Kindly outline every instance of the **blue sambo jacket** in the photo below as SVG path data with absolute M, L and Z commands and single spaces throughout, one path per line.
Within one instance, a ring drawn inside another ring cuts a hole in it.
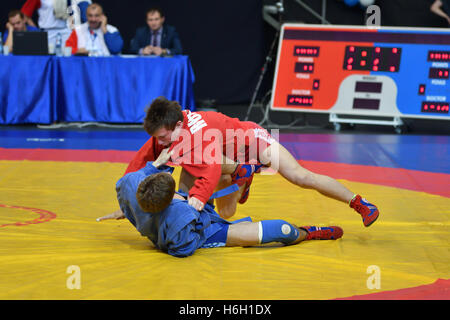
M 216 222 L 220 222 L 230 224 L 231 222 L 222 219 L 217 213 L 212 205 L 207 203 L 204 208 L 200 213 L 188 204 L 187 200 L 173 199 L 171 203 L 166 209 L 159 213 L 153 214 L 142 211 L 136 199 L 136 192 L 140 182 L 150 175 L 160 172 L 173 172 L 173 168 L 165 166 L 156 169 L 150 161 L 146 166 L 138 171 L 127 174 L 118 181 L 116 185 L 117 198 L 122 211 L 130 222 L 134 225 L 141 235 L 149 238 L 157 248 L 171 255 L 178 257 L 184 257 L 192 255 L 196 249 L 202 247 L 206 240 L 221 228 Z M 182 195 L 187 196 L 181 192 L 177 192 Z

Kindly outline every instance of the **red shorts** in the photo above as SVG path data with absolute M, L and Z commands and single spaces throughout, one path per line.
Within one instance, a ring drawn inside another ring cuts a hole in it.
M 252 163 L 250 164 L 261 163 L 259 155 L 276 141 L 267 130 L 263 128 L 257 124 L 253 122 L 246 121 L 241 123 L 246 133 L 246 137 L 245 142 L 242 146 L 237 145 L 237 158 L 236 160 L 240 163 Z

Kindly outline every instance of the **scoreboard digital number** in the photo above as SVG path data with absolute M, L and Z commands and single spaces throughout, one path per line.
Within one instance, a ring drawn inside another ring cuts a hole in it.
M 398 72 L 400 67 L 401 49 L 394 47 L 395 48 L 385 47 L 369 47 L 347 46 L 344 59 L 344 69 L 349 70 L 379 71 L 392 72 Z
M 363 27 L 310 25 L 298 24 L 284 24 L 282 28 L 272 93 L 271 110 L 277 110 L 382 116 L 450 119 L 449 107 L 450 95 L 450 29 L 384 28 L 371 29 Z

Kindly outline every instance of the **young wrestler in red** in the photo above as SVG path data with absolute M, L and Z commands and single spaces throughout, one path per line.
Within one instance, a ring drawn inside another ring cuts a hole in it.
M 163 149 L 169 147 L 174 153 L 172 157 L 172 163 L 181 165 L 188 173 L 197 178 L 189 193 L 189 197 L 198 199 L 202 204 L 206 203 L 216 187 L 221 176 L 222 154 L 235 162 L 248 163 L 251 159 L 256 165 L 258 149 L 266 148 L 272 139 L 265 130 L 251 122 L 242 122 L 235 118 L 231 118 L 216 112 L 191 112 L 186 110 L 179 113 L 178 122 L 173 131 L 159 125 L 152 125 L 150 119 L 158 117 L 152 114 L 158 105 L 158 100 L 155 100 L 146 117 L 144 126 L 147 131 L 153 135 L 137 153 L 129 165 L 125 173 L 137 171 L 146 165 L 147 161 L 154 161 Z M 180 106 L 173 106 L 179 110 Z M 262 135 L 261 130 L 267 133 Z M 156 131 L 153 127 L 157 127 Z
M 301 187 L 315 190 L 328 197 L 347 203 L 361 215 L 365 226 L 369 226 L 378 218 L 379 212 L 376 206 L 369 203 L 359 195 L 353 193 L 336 180 L 330 177 L 314 173 L 300 166 L 296 159 L 261 127 L 251 122 L 243 122 L 236 118 L 231 118 L 217 112 L 196 112 L 182 111 L 178 103 L 164 98 L 156 98 L 148 109 L 144 124 L 144 128 L 152 137 L 138 152 L 127 168 L 126 173 L 137 170 L 145 166 L 146 162 L 154 160 L 164 148 L 170 147 L 173 153 L 172 161 L 181 165 L 188 173 L 197 178 L 189 192 L 188 203 L 198 210 L 202 210 L 218 184 L 221 174 L 221 160 L 223 155 L 237 162 L 254 163 L 260 163 L 273 168 L 289 181 Z M 243 175 L 248 178 L 247 189 L 250 185 L 253 171 Z

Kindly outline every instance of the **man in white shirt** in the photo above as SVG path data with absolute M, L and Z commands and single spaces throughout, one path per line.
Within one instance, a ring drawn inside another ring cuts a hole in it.
M 48 33 L 48 41 L 50 46 L 55 46 L 58 33 L 61 34 L 62 40 L 63 44 L 71 34 L 71 29 L 68 27 L 67 20 L 69 16 L 69 12 L 80 11 L 80 19 L 82 23 L 86 21 L 85 15 L 87 6 L 92 3 L 91 0 L 69 0 L 69 4 L 67 0 L 27 0 L 20 10 L 26 16 L 27 24 L 36 27 L 31 18 L 36 10 L 38 14 L 38 27 Z M 72 5 L 72 9 L 68 8 Z
M 86 13 L 87 18 L 87 22 L 76 27 L 66 42 L 66 47 L 72 47 L 72 54 L 88 54 L 92 56 L 108 56 L 120 53 L 123 47 L 123 40 L 117 28 L 107 23 L 107 17 L 104 15 L 102 7 L 98 4 L 94 3 L 89 6 Z

